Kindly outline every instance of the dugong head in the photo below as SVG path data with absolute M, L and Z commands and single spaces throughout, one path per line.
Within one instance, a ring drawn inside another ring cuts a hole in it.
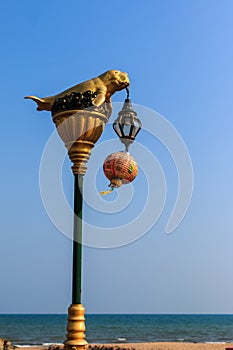
M 127 87 L 130 83 L 129 78 L 127 73 L 119 71 L 120 70 L 109 70 L 98 77 L 105 83 L 110 93 L 111 92 L 119 91 Z

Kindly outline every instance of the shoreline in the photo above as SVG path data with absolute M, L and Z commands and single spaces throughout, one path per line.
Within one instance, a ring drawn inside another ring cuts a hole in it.
M 211 349 L 220 350 L 224 350 L 227 348 L 233 349 L 233 343 L 222 342 L 222 343 L 218 342 L 200 343 L 171 342 L 148 342 L 146 343 L 123 343 L 101 344 L 89 344 L 88 350 L 122 350 L 180 350 L 213 350 Z M 46 350 L 44 349 L 53 350 L 58 350 L 63 349 L 63 345 L 51 345 L 49 346 L 13 346 L 13 349 L 30 350 Z

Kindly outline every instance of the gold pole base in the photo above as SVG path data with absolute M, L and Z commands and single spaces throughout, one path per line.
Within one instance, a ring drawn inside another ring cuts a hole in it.
M 88 344 L 86 340 L 85 339 L 85 320 L 84 316 L 85 310 L 82 304 L 71 304 L 69 308 L 68 309 L 68 318 L 67 333 L 65 343 L 64 341 L 65 350 L 87 350 L 88 346 Z

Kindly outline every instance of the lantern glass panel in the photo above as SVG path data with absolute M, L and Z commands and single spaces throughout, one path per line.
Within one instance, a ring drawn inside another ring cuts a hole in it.
M 131 132 L 130 134 L 131 128 L 131 124 L 123 124 L 124 137 L 125 136 L 130 136 Z
M 139 131 L 140 129 L 140 127 L 135 127 L 135 125 L 132 131 L 132 135 L 134 138 Z
M 120 124 L 116 122 L 116 123 L 113 124 L 113 128 L 115 132 L 116 132 L 119 137 L 122 137 L 123 136 L 122 133 L 121 129 L 119 125 Z

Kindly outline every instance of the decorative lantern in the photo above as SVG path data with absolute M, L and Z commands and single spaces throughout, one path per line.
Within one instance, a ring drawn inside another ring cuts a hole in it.
M 107 194 L 113 191 L 114 188 L 119 188 L 122 184 L 126 184 L 132 182 L 138 174 L 138 166 L 136 162 L 132 156 L 127 152 L 123 151 L 119 151 L 111 154 L 105 159 L 103 166 L 104 173 L 106 177 L 110 180 L 109 186 L 111 189 L 107 191 L 100 192 L 101 196 Z
M 100 192 L 101 196 L 107 194 L 113 191 L 114 188 L 117 188 L 124 184 L 130 183 L 134 180 L 138 173 L 138 167 L 136 162 L 133 157 L 129 154 L 128 150 L 130 145 L 132 144 L 140 130 L 141 130 L 142 124 L 139 118 L 137 118 L 137 113 L 133 109 L 132 103 L 129 97 L 129 91 L 126 86 L 127 96 L 124 102 L 122 109 L 118 114 L 118 118 L 113 122 L 113 128 L 116 133 L 119 137 L 121 141 L 125 146 L 125 151 L 121 151 L 110 154 L 105 160 L 104 163 L 103 168 L 105 176 L 110 180 L 110 185 L 109 183 L 110 190 L 106 191 Z
M 129 146 L 134 142 L 135 138 L 141 129 L 142 125 L 142 124 L 139 118 L 137 118 L 137 114 L 133 109 L 132 103 L 129 97 L 129 92 L 128 88 L 126 88 L 127 92 L 127 97 L 124 102 L 122 109 L 118 114 L 118 118 L 114 121 L 113 126 L 113 128 L 123 144 L 125 145 L 125 149 L 128 153 Z

